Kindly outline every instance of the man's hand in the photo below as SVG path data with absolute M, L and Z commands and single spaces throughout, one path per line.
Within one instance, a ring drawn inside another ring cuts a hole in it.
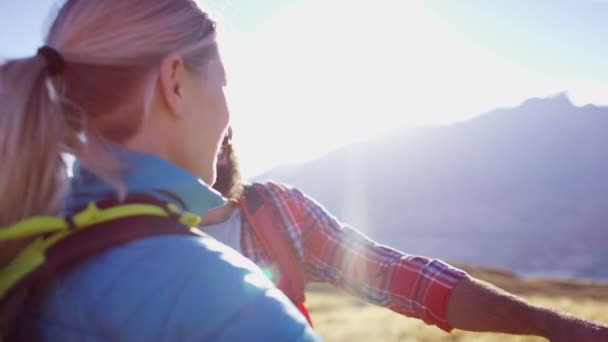
M 573 316 L 554 313 L 549 320 L 548 324 L 547 339 L 552 342 L 568 342 L 572 341 L 583 342 L 608 342 L 608 325 L 597 322 L 583 320 Z
M 545 337 L 552 342 L 608 342 L 608 324 L 588 321 L 569 315 L 559 313 L 555 311 L 532 304 L 523 299 L 475 278 L 467 277 L 458 282 L 452 293 L 448 303 L 447 312 L 447 317 L 449 325 L 454 328 L 471 331 L 495 332 L 524 335 L 533 335 Z

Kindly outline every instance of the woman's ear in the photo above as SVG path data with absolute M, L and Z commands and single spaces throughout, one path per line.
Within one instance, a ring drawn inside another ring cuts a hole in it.
M 169 55 L 163 59 L 160 65 L 159 80 L 160 92 L 170 114 L 176 117 L 184 116 L 184 96 L 183 98 L 185 81 L 185 70 L 182 58 L 176 55 Z

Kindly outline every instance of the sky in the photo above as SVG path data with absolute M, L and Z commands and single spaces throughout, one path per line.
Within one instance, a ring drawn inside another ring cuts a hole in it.
M 220 46 L 228 74 L 227 92 L 235 136 L 234 141 L 239 152 L 244 175 L 250 177 L 281 164 L 300 162 L 319 157 L 346 144 L 372 139 L 409 125 L 455 123 L 498 107 L 515 106 L 527 98 L 549 96 L 566 90 L 574 104 L 608 105 L 608 44 L 604 44 L 608 31 L 608 0 L 520 0 L 456 1 L 434 0 L 202 0 L 198 3 L 218 21 L 220 29 Z M 42 41 L 50 9 L 58 3 L 50 0 L 0 0 L 0 57 L 15 57 L 33 54 Z

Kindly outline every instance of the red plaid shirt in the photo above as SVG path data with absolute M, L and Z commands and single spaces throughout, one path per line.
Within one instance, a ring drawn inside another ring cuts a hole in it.
M 281 226 L 288 231 L 293 247 L 297 254 L 307 282 L 324 282 L 332 284 L 365 301 L 388 308 L 401 314 L 421 319 L 428 324 L 435 325 L 448 332 L 452 330 L 446 319 L 447 302 L 454 285 L 467 274 L 439 260 L 405 254 L 374 242 L 356 230 L 341 223 L 320 205 L 297 189 L 280 184 L 269 182 L 264 184 L 272 195 L 269 199 L 276 207 L 280 208 Z M 273 269 L 273 261 L 266 254 L 243 214 L 242 225 L 242 253 L 264 270 Z

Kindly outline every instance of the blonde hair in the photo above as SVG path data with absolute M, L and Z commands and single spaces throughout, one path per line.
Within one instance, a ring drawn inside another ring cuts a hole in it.
M 0 66 L 0 228 L 32 215 L 57 214 L 62 208 L 66 194 L 68 178 L 61 154 L 65 152 L 73 153 L 82 164 L 118 188 L 120 187 L 119 164 L 104 147 L 112 143 L 120 144 L 135 134 L 148 110 L 154 88 L 158 67 L 163 58 L 171 54 L 181 55 L 188 70 L 200 71 L 210 59 L 218 57 L 215 41 L 215 24 L 190 0 L 106 0 L 102 1 L 82 0 L 68 0 L 59 10 L 45 40 L 45 44 L 59 52 L 65 61 L 64 71 L 55 76 L 48 75 L 48 61 L 41 55 L 9 61 Z M 0 265 L 4 264 L 24 245 L 20 243 L 0 244 Z

